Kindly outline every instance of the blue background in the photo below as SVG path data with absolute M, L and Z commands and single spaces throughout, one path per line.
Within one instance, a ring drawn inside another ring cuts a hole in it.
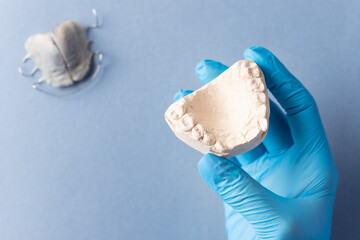
M 197 169 L 197 162 L 202 155 L 179 141 L 164 122 L 163 114 L 179 88 L 195 89 L 201 86 L 195 75 L 194 68 L 199 61 L 206 58 L 215 59 L 229 65 L 242 58 L 243 51 L 251 45 L 261 45 L 273 51 L 304 84 L 311 92 L 317 101 L 340 176 L 340 182 L 335 206 L 332 239 L 352 239 L 360 234 L 358 226 L 360 219 L 359 157 L 360 49 L 360 1 L 317 0 L 313 1 L 262 0 L 254 1 L 218 1 L 112 0 L 94 1 L 0 0 L 0 48 L 2 56 L 0 62 L 0 240 L 52 240 L 75 239 L 79 240 L 154 239 L 225 239 L 222 203 L 202 180 Z M 83 24 L 93 24 L 90 8 L 97 8 L 103 26 L 89 34 L 94 43 L 92 49 L 104 51 L 104 68 L 100 76 L 89 88 L 71 97 L 56 98 L 45 95 L 31 89 L 32 80 L 19 75 L 16 68 L 25 53 L 24 42 L 29 35 L 49 30 L 65 19 L 72 18 Z

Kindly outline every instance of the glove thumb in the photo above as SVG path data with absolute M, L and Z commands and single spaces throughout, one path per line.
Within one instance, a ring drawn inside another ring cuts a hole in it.
M 227 159 L 216 156 L 212 154 L 207 154 L 198 162 L 199 171 L 202 177 L 210 187 L 222 200 L 245 218 L 255 230 L 257 237 L 265 236 L 269 237 L 269 235 L 279 236 L 280 232 L 286 231 L 286 227 L 289 222 L 287 207 L 284 206 L 289 200 L 277 195 L 264 187 L 255 180 L 240 167 Z

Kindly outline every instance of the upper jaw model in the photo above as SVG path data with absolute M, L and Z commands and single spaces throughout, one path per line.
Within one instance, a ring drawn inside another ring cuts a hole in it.
M 229 158 L 246 152 L 254 148 L 262 142 L 265 137 L 268 130 L 269 114 L 270 116 L 268 95 L 263 73 L 254 61 L 242 60 L 237 62 L 215 79 L 197 90 L 174 103 L 169 107 L 165 113 L 165 119 L 168 124 L 176 136 L 191 147 L 205 154 L 209 152 L 222 157 Z

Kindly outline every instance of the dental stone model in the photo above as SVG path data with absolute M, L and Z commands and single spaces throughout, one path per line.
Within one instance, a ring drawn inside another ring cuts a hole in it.
M 205 154 L 209 152 L 222 157 L 229 158 L 243 153 L 252 149 L 262 142 L 267 132 L 270 111 L 269 110 L 269 103 L 266 86 L 263 73 L 256 63 L 248 60 L 242 60 L 237 62 L 220 75 L 215 79 L 197 90 L 174 103 L 169 107 L 165 113 L 165 119 L 168 124 L 177 137 L 193 148 Z
M 86 37 L 86 31 L 90 28 L 98 28 L 98 20 L 96 12 L 94 8 L 92 11 L 96 18 L 96 24 L 92 26 L 84 26 L 73 20 L 68 20 L 61 23 L 51 32 L 35 34 L 29 37 L 25 43 L 26 55 L 21 62 L 25 63 L 29 58 L 34 61 L 35 66 L 31 73 L 27 74 L 19 67 L 19 72 L 26 76 L 33 76 L 37 70 L 41 70 L 43 76 L 32 87 L 37 88 L 37 84 L 45 82 L 54 87 L 65 87 L 73 84 L 78 81 L 82 80 L 88 72 L 90 67 L 91 61 L 94 53 L 90 52 L 88 48 L 89 41 Z M 102 53 L 94 52 L 99 55 L 99 66 L 101 66 L 102 57 Z M 101 69 L 97 69 L 96 73 Z

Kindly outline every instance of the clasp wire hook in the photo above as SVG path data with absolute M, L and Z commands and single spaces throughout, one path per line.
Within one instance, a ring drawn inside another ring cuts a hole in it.
M 92 25 L 88 28 L 98 28 L 100 26 L 99 21 L 98 15 L 96 9 L 92 9 L 92 12 L 95 18 L 95 24 Z
M 35 67 L 34 67 L 30 73 L 23 72 L 25 71 L 22 69 L 22 65 L 26 63 L 30 58 L 30 55 L 26 54 L 21 61 L 21 63 L 18 67 L 18 69 L 19 73 L 23 75 L 23 76 L 30 77 L 34 75 L 39 69 Z

